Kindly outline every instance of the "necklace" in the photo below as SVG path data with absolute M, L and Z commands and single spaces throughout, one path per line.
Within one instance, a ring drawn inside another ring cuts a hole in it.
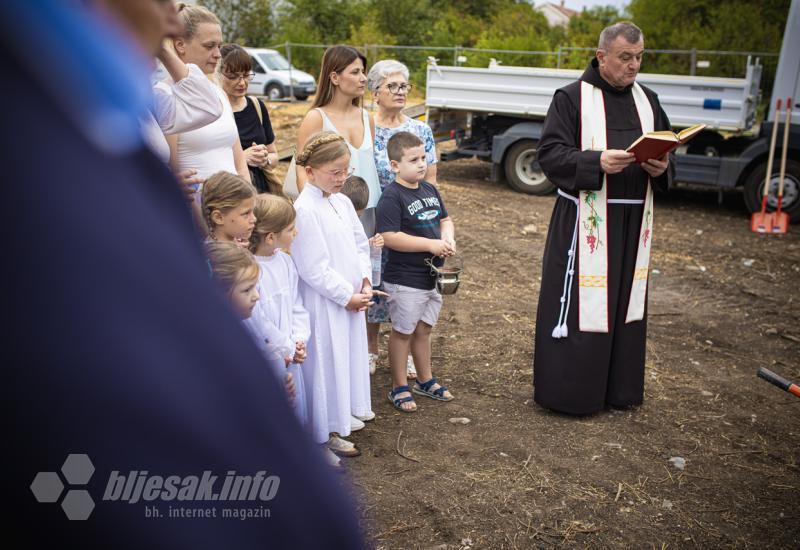
M 329 196 L 329 198 L 327 200 L 328 203 L 339 218 L 340 220 L 344 219 L 342 217 L 331 201 Z

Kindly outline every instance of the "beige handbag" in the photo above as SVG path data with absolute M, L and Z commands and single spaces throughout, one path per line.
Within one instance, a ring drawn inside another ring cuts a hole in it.
M 299 192 L 297 184 L 297 178 L 295 156 L 293 155 L 286 175 L 283 184 L 283 192 L 285 195 L 293 200 L 299 196 Z

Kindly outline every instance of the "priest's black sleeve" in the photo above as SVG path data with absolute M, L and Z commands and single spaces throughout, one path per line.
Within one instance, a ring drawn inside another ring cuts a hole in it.
M 565 90 L 557 90 L 554 96 L 544 123 L 543 133 L 539 142 L 538 161 L 549 180 L 564 191 L 574 193 L 583 190 L 597 190 L 601 188 L 603 174 L 600 167 L 601 151 L 580 151 L 580 113 Z
M 674 153 L 669 153 L 669 164 L 667 170 L 660 176 L 656 178 L 651 178 L 651 184 L 655 190 L 666 192 L 670 187 L 673 181 L 675 172 L 675 157 Z M 654 110 L 656 114 L 654 124 L 655 130 L 671 130 L 671 124 L 666 114 L 658 101 L 657 96 L 653 95 L 655 106 Z

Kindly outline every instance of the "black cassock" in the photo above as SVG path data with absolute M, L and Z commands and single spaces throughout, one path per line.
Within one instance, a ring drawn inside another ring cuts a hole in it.
M 537 311 L 534 362 L 534 401 L 547 408 L 570 414 L 590 414 L 601 410 L 607 405 L 620 407 L 641 404 L 643 400 L 647 307 L 643 320 L 625 324 L 637 252 L 644 205 L 608 204 L 607 212 L 609 333 L 581 332 L 578 328 L 578 276 L 572 279 L 571 302 L 567 315 L 568 337 L 554 338 L 551 333 L 558 322 L 567 262 L 577 215 L 576 205 L 570 200 L 559 195 L 554 206 L 544 253 L 540 294 Z M 603 181 L 599 151 L 581 151 L 580 80 L 556 91 L 546 118 L 538 152 L 538 160 L 547 177 L 562 191 L 576 197 L 583 190 L 599 190 Z M 601 78 L 595 58 L 579 79 L 601 89 L 606 107 L 607 149 L 625 149 L 643 133 L 631 89 L 618 90 Z M 645 199 L 648 174 L 635 163 L 619 174 L 607 175 L 607 199 Z M 642 86 L 652 106 L 655 130 L 670 130 L 670 124 L 654 92 Z M 674 167 L 670 161 L 670 167 L 661 177 L 650 179 L 654 189 L 667 189 Z M 578 256 L 573 270 L 578 273 Z

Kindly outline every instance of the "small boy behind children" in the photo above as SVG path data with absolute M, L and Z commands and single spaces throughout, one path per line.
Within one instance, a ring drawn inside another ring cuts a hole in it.
M 387 141 L 387 154 L 396 177 L 395 181 L 385 188 L 377 206 L 377 231 L 383 235 L 388 252 L 388 260 L 383 276 L 385 290 L 389 294 L 388 303 L 392 326 L 389 344 L 389 357 L 394 389 L 389 394 L 389 401 L 401 412 L 415 412 L 417 407 L 410 392 L 440 401 L 449 401 L 454 398 L 446 388 L 438 383 L 431 373 L 431 330 L 437 321 L 443 299 L 435 287 L 435 278 L 425 260 L 432 260 L 437 267 L 443 265 L 443 257 L 455 254 L 454 227 L 437 188 L 424 180 L 427 169 L 424 145 L 420 138 L 410 132 L 398 132 Z M 406 359 L 410 348 L 419 376 L 410 391 L 406 381 Z
M 355 175 L 350 175 L 344 183 L 341 193 L 350 199 L 367 235 L 373 235 L 369 239 L 371 259 L 373 270 L 373 288 L 380 288 L 380 278 L 382 270 L 381 254 L 384 243 L 383 237 L 379 233 L 375 234 L 375 227 L 368 227 L 371 223 L 365 221 L 362 215 L 367 207 L 369 199 L 369 187 L 364 179 Z M 378 356 L 378 337 L 381 323 L 388 321 L 388 311 L 385 297 L 376 296 L 372 298 L 374 303 L 367 312 L 367 325 L 369 370 L 370 374 L 375 374 Z

